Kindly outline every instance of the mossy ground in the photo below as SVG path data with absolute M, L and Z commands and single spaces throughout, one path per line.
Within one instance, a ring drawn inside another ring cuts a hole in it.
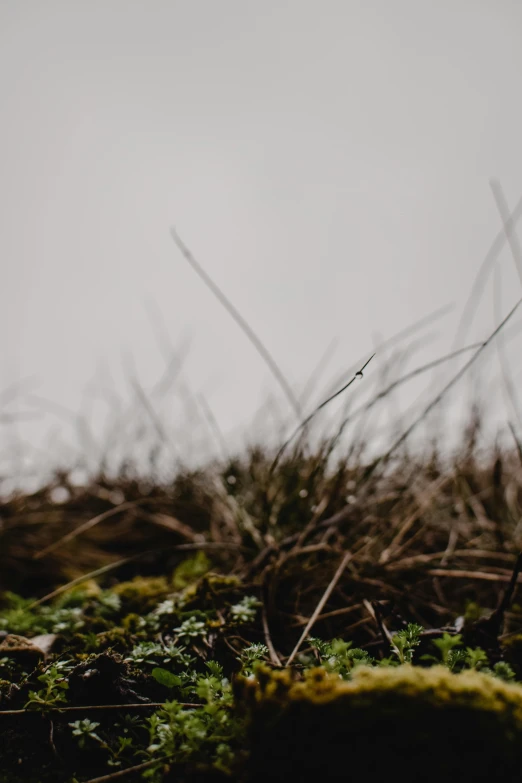
M 273 456 L 260 449 L 207 471 L 179 473 L 171 482 L 144 482 L 137 477 L 93 475 L 85 486 L 73 485 L 65 472 L 35 494 L 18 493 L 4 500 L 0 509 L 0 782 L 65 783 L 116 779 L 162 781 L 229 779 L 241 781 L 332 779 L 365 774 L 365 780 L 381 780 L 398 766 L 418 779 L 470 780 L 479 771 L 508 780 L 520 763 L 522 692 L 522 601 L 516 588 L 501 613 L 493 614 L 510 583 L 520 547 L 521 473 L 519 454 L 498 449 L 479 455 L 473 432 L 450 462 L 442 459 L 435 448 L 418 457 L 404 452 L 384 466 L 369 466 L 356 451 L 332 463 L 330 442 L 312 451 L 299 448 L 282 458 L 273 472 Z M 66 502 L 53 502 L 58 485 L 66 490 Z M 297 651 L 295 646 L 313 617 L 313 623 Z M 333 579 L 347 552 L 344 569 Z M 319 606 L 329 584 L 328 601 Z
M 238 696 L 250 715 L 250 746 L 249 770 L 252 781 L 283 780 L 352 779 L 357 771 L 373 781 L 386 779 L 394 769 L 419 780 L 437 781 L 443 779 L 470 781 L 481 779 L 518 781 L 522 752 L 522 689 L 475 671 L 454 674 L 441 665 L 426 669 L 405 664 L 396 668 L 357 666 L 349 682 L 329 675 L 321 669 L 310 670 L 304 680 L 296 682 L 286 672 L 273 674 L 240 684 Z

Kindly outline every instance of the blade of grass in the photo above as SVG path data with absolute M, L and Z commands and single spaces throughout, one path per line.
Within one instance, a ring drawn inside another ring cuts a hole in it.
M 353 376 L 350 381 L 321 403 L 314 409 L 310 415 L 306 417 L 304 421 L 298 425 L 287 440 L 283 444 L 278 451 L 269 471 L 269 475 L 272 475 L 282 455 L 295 436 L 300 432 L 305 429 L 314 417 L 326 406 L 352 385 L 357 378 L 363 379 L 363 372 L 375 355 L 375 352 Z
M 414 421 L 393 444 L 384 455 L 378 457 L 366 472 L 365 476 L 366 480 L 372 475 L 379 464 L 386 463 L 389 458 L 397 449 L 444 397 L 449 390 L 455 385 L 480 356 L 514 314 L 522 302 L 521 298 L 501 322 L 473 355 L 443 388 Z
M 171 236 L 183 256 L 243 331 L 267 365 L 283 391 L 297 418 L 301 420 L 301 408 L 299 402 L 284 375 L 272 356 L 248 323 L 221 290 L 205 271 L 188 248 L 181 239 L 174 227 L 171 227 Z
M 349 550 L 345 554 L 339 566 L 317 605 L 302 634 L 292 652 L 286 662 L 286 666 L 290 666 L 294 659 L 302 644 L 309 634 L 312 628 L 338 582 L 350 560 L 352 559 L 352 554 Z
M 475 310 L 479 302 L 488 277 L 492 270 L 493 266 L 504 246 L 508 238 L 514 230 L 518 221 L 522 215 L 522 198 L 521 198 L 505 222 L 504 228 L 499 231 L 495 237 L 479 268 L 469 295 L 463 310 L 457 329 L 453 345 L 454 350 L 458 347 L 459 343 L 464 339 L 467 331 L 473 319 Z

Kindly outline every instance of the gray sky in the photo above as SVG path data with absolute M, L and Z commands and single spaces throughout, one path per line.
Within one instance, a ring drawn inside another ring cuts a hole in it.
M 426 343 L 417 360 L 427 361 L 450 349 L 458 319 L 477 270 L 500 225 L 488 179 L 499 178 L 511 209 L 522 194 L 520 75 L 522 71 L 522 5 L 516 0 L 285 0 L 146 0 L 2 0 L 0 7 L 0 255 L 2 266 L 0 388 L 28 375 L 38 377 L 30 391 L 76 412 L 84 404 L 94 417 L 104 403 L 85 398 L 86 384 L 126 389 L 124 355 L 131 355 L 143 387 L 149 391 L 166 364 L 154 328 L 160 313 L 174 346 L 191 344 L 182 378 L 191 392 L 203 394 L 225 434 L 244 425 L 272 392 L 288 415 L 281 393 L 242 333 L 181 257 L 168 232 L 173 223 L 200 262 L 248 319 L 298 390 L 334 336 L 339 340 L 316 395 L 358 357 L 372 352 L 374 343 L 451 301 L 457 306 L 440 326 L 440 340 Z M 51 413 L 3 433 L 45 446 L 51 428 L 68 423 Z M 508 251 L 502 254 L 502 314 L 515 302 L 521 290 Z M 484 338 L 493 328 L 491 283 L 469 337 Z M 17 409 L 28 409 L 21 393 Z

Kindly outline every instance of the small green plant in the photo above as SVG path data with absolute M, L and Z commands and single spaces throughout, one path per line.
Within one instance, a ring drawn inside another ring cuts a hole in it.
M 205 704 L 188 710 L 175 701 L 168 702 L 149 719 L 149 744 L 147 750 L 151 758 L 167 756 L 174 762 L 181 763 L 189 759 L 193 762 L 207 764 L 227 773 L 231 772 L 236 756 L 234 748 L 238 746 L 243 737 L 244 729 L 243 723 L 236 718 L 230 709 L 232 702 L 232 690 L 228 679 L 224 677 L 222 667 L 215 662 L 207 662 L 209 676 L 198 676 L 190 688 L 190 695 Z M 159 780 L 159 768 L 152 767 L 145 776 L 154 781 Z
M 5 629 L 12 633 L 29 636 L 47 632 L 49 630 L 47 624 L 35 613 L 29 608 L 33 600 L 23 598 L 9 591 L 5 591 L 2 595 L 2 600 L 3 606 L 0 612 L 0 630 Z
M 488 658 L 484 650 L 479 647 L 473 649 L 468 647 L 466 650 L 466 663 L 469 668 L 472 669 L 480 670 L 489 663 Z
M 439 638 L 433 640 L 433 645 L 440 651 L 441 661 L 444 665 L 448 665 L 451 661 L 451 654 L 454 648 L 461 646 L 462 642 L 462 635 L 458 634 L 452 635 L 446 632 Z
M 420 644 L 420 638 L 423 630 L 422 626 L 414 623 L 410 623 L 405 630 L 400 631 L 393 636 L 391 641 L 392 651 L 397 657 L 401 664 L 408 663 L 412 663 L 415 648 Z
M 68 681 L 65 673 L 68 667 L 66 662 L 57 662 L 49 667 L 41 674 L 36 678 L 39 682 L 43 683 L 44 687 L 37 691 L 29 690 L 29 698 L 25 705 L 26 709 L 34 708 L 41 709 L 47 709 L 55 707 L 66 702 L 66 697 L 65 692 L 68 688 Z
M 158 683 L 170 689 L 182 686 L 182 680 L 180 677 L 165 669 L 160 667 L 156 667 L 151 671 L 151 674 L 155 679 Z
M 100 726 L 100 722 L 92 721 L 86 718 L 75 721 L 68 724 L 73 730 L 72 735 L 79 737 L 78 744 L 81 749 L 86 747 L 88 739 L 91 739 L 103 745 L 106 745 L 96 732 L 96 729 Z
M 243 650 L 237 659 L 241 664 L 241 673 L 245 676 L 252 676 L 260 663 L 267 659 L 269 652 L 268 648 L 266 645 L 259 643 L 255 643 L 243 649 Z
M 163 601 L 153 610 L 152 614 L 159 617 L 169 616 L 175 614 L 177 610 L 175 598 L 168 598 Z
M 508 663 L 503 661 L 500 661 L 493 665 L 492 671 L 484 667 L 481 671 L 493 674 L 494 676 L 507 682 L 515 681 L 516 675 L 512 668 Z
M 143 664 L 156 666 L 160 663 L 176 665 L 178 667 L 190 667 L 195 659 L 184 651 L 187 649 L 174 643 L 162 644 L 157 642 L 145 641 L 137 645 L 130 651 L 124 661 L 140 665 Z
M 450 671 L 455 672 L 462 671 L 465 667 L 468 661 L 468 654 L 466 650 L 460 649 L 454 649 L 449 651 L 447 658 L 446 664 Z
M 458 672 L 468 669 L 480 671 L 485 674 L 489 674 L 509 682 L 516 679 L 516 675 L 511 666 L 506 662 L 500 661 L 490 668 L 488 656 L 481 647 L 474 648 L 458 649 L 462 644 L 462 636 L 458 634 L 451 635 L 446 632 L 439 638 L 432 641 L 439 652 L 440 658 L 427 654 L 421 657 L 422 661 L 433 663 L 441 663 L 453 672 Z
M 97 602 L 99 606 L 99 612 L 101 616 L 110 616 L 118 613 L 121 609 L 122 601 L 119 595 L 109 590 L 102 591 L 97 598 Z
M 353 648 L 351 642 L 340 639 L 334 639 L 330 642 L 325 642 L 315 637 L 311 637 L 309 640 L 311 647 L 316 650 L 319 657 L 319 662 L 328 672 L 337 674 L 344 679 L 349 679 L 352 671 L 355 667 L 362 665 L 373 665 L 374 659 L 364 650 L 357 648 Z M 317 660 L 305 654 L 298 659 L 306 669 L 317 666 Z
M 256 598 L 252 596 L 245 596 L 239 603 L 232 606 L 230 610 L 231 617 L 234 622 L 241 624 L 254 621 L 256 617 L 257 610 L 261 605 L 260 601 Z
M 206 623 L 197 619 L 195 616 L 192 616 L 182 622 L 181 626 L 174 628 L 174 630 L 179 636 L 180 642 L 187 644 L 196 639 L 206 637 Z
M 103 739 L 97 731 L 101 724 L 98 722 L 87 719 L 81 719 L 68 724 L 73 730 L 72 732 L 73 736 L 78 737 L 78 745 L 80 749 L 88 749 L 90 742 L 95 742 L 108 753 L 109 757 L 106 763 L 112 767 L 120 767 L 129 751 L 136 750 L 135 742 L 132 736 L 116 736 L 112 741 L 112 745 Z M 131 716 L 127 716 L 127 725 L 123 727 L 124 733 L 128 733 L 130 724 L 134 729 L 137 723 Z M 119 729 L 122 724 L 117 724 Z

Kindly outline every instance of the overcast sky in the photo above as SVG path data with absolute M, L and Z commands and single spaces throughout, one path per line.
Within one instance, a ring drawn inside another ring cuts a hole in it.
M 93 389 L 129 390 L 126 375 L 135 373 L 147 394 L 162 374 L 170 343 L 188 354 L 176 392 L 186 399 L 176 415 L 185 416 L 189 394 L 202 395 L 225 435 L 245 425 L 272 393 L 290 422 L 292 414 L 278 386 L 241 331 L 185 261 L 168 233 L 173 224 L 204 268 L 243 313 L 298 392 L 333 338 L 338 339 L 314 398 L 359 357 L 372 354 L 375 344 L 439 307 L 453 302 L 455 308 L 438 324 L 439 340 L 427 340 L 417 357 L 419 364 L 450 350 L 460 314 L 480 264 L 501 225 L 488 180 L 499 179 L 511 210 L 522 194 L 520 75 L 522 71 L 522 3 L 514 0 L 188 0 L 0 0 L 0 259 L 1 389 L 20 379 L 33 378 L 4 410 L 37 410 L 39 419 L 0 429 L 8 448 L 17 437 L 44 448 L 57 426 L 72 443 L 71 425 L 52 403 L 96 417 L 104 404 Z M 520 294 L 520 284 L 507 248 L 501 255 L 501 312 L 504 316 Z M 484 339 L 495 322 L 491 281 L 468 338 Z M 379 354 L 368 372 L 378 373 Z

